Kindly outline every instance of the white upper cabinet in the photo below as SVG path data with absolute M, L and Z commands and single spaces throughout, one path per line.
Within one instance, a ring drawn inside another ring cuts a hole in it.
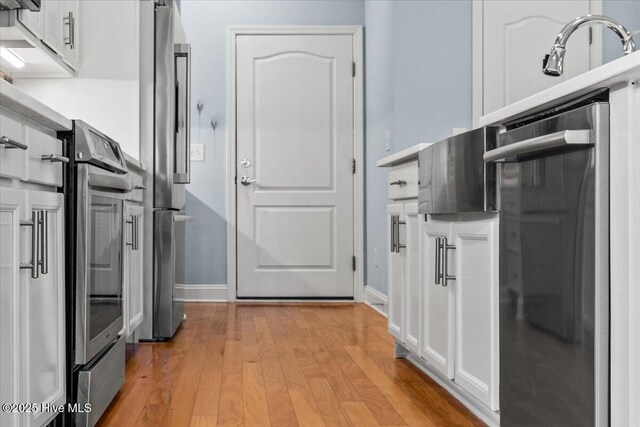
M 44 29 L 44 14 L 39 11 L 38 12 L 26 10 L 20 10 L 18 13 L 18 20 L 35 36 L 39 39 L 43 39 Z
M 443 374 L 452 379 L 454 375 L 454 296 L 452 290 L 455 282 L 446 279 L 447 271 L 452 273 L 452 268 L 446 269 L 443 246 L 450 237 L 451 224 L 447 222 L 434 220 L 430 216 L 428 221 L 422 221 L 421 228 L 421 271 L 422 293 L 422 311 L 423 315 L 421 355 L 426 361 Z M 452 257 L 448 256 L 450 266 Z M 452 255 L 450 250 L 448 255 Z
M 493 410 L 498 410 L 499 350 L 498 321 L 498 219 L 494 218 L 468 221 L 454 223 L 452 227 L 452 242 L 455 247 L 456 266 L 455 271 L 455 350 L 455 382 Z
M 63 26 L 63 39 L 64 47 L 63 60 L 73 68 L 77 70 L 79 63 L 79 32 L 78 28 L 79 22 L 79 5 L 78 0 L 61 0 L 61 11 Z
M 64 54 L 63 18 L 62 11 L 62 2 L 59 0 L 44 0 L 40 11 L 43 15 L 44 23 L 44 29 L 43 42 L 60 55 Z

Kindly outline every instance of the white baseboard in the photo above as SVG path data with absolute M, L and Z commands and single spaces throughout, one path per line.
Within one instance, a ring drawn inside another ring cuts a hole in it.
M 187 302 L 225 302 L 228 300 L 227 296 L 227 285 L 223 284 L 213 284 L 209 285 L 205 284 L 201 285 L 197 284 L 179 284 L 175 286 L 179 294 L 177 300 Z
M 388 301 L 387 296 L 381 292 L 368 286 L 364 286 L 364 302 L 385 317 L 387 317 L 388 307 L 387 305 Z

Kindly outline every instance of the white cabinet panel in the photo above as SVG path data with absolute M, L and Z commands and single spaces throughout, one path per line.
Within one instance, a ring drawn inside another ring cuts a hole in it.
M 44 25 L 44 36 L 42 40 L 46 44 L 58 54 L 63 55 L 64 53 L 63 26 L 63 18 L 60 0 L 43 0 L 41 10 L 39 13 L 43 13 Z
M 57 156 L 62 156 L 62 141 L 54 137 L 28 127 L 24 128 L 29 146 L 27 153 L 28 157 L 28 180 L 34 182 L 61 187 L 63 170 L 62 162 L 55 158 L 51 159 L 43 159 L 43 155 L 48 158 L 52 155 Z
M 21 336 L 19 329 L 19 319 L 18 296 L 21 272 L 20 267 L 21 258 L 20 253 L 20 238 L 22 234 L 20 222 L 24 215 L 25 207 L 25 201 L 24 192 L 0 187 L 0 332 L 0 388 L 0 402 L 5 403 L 20 403 L 19 384 L 19 340 Z M 0 426 L 18 426 L 20 414 L 16 413 L 0 411 Z
M 456 265 L 455 275 L 456 317 L 456 339 L 455 382 L 493 410 L 498 410 L 499 352 L 498 321 L 498 258 L 497 219 L 479 220 L 454 223 L 452 229 L 452 239 L 455 247 Z
M 124 260 L 124 282 L 123 291 L 125 296 L 124 307 L 125 318 L 124 323 L 127 336 L 131 335 L 141 323 L 143 319 L 143 240 L 142 231 L 144 228 L 143 220 L 144 216 L 143 207 L 137 204 L 127 203 L 125 209 L 125 219 L 126 221 L 124 231 L 125 239 Z
M 422 263 L 421 267 L 423 327 L 422 335 L 421 356 L 436 369 L 448 377 L 453 379 L 454 373 L 454 298 L 453 289 L 454 285 L 453 281 L 440 280 L 441 284 L 436 284 L 436 277 L 437 269 L 445 270 L 442 255 L 437 256 L 437 238 L 448 239 L 450 235 L 450 223 L 437 221 L 429 217 L 428 221 L 422 221 L 421 240 L 421 253 Z
M 404 302 L 403 306 L 404 318 L 404 342 L 406 347 L 415 353 L 419 353 L 420 333 L 420 255 L 420 216 L 418 213 L 418 202 L 408 203 L 404 206 L 404 220 L 406 224 L 404 228 L 404 233 L 401 232 L 401 240 L 407 247 L 403 249 L 404 253 Z M 403 230 L 402 226 L 399 230 Z
M 45 212 L 41 223 L 37 224 L 38 248 L 42 247 L 38 254 L 39 274 L 38 278 L 32 278 L 30 274 L 22 274 L 20 299 L 21 325 L 22 380 L 23 388 L 21 395 L 21 402 L 47 403 L 53 405 L 60 405 L 65 403 L 65 343 L 64 310 L 64 235 L 63 194 L 28 190 L 27 199 L 28 211 Z M 57 413 L 40 412 L 26 415 L 26 425 L 39 426 L 49 423 Z M 27 247 L 31 248 L 31 241 Z
M 18 20 L 32 33 L 39 39 L 42 39 L 44 31 L 44 14 L 39 11 L 37 12 L 22 9 L 18 13 Z
M 402 252 L 396 252 L 394 249 L 394 235 L 395 231 L 394 222 L 394 218 L 398 219 L 403 218 L 403 204 L 393 204 L 388 206 L 387 210 L 389 237 L 388 276 L 388 332 L 401 342 L 404 342 L 403 333 L 403 288 L 403 283 L 404 269 Z
M 79 7 L 78 0 L 61 0 L 61 8 L 63 31 L 64 54 L 63 60 L 74 69 L 78 69 L 79 53 L 79 32 L 78 27 L 79 21 L 78 17 L 79 11 Z

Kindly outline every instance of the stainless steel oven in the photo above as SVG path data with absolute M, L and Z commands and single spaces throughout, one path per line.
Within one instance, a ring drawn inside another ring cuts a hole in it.
M 123 328 L 123 209 L 125 197 L 132 188 L 123 154 L 118 143 L 82 121 L 75 120 L 73 131 L 61 136 L 67 141 L 68 156 L 70 160 L 65 177 L 65 186 L 67 241 L 67 313 L 68 369 L 67 376 L 69 403 L 82 405 L 89 403 L 93 406 L 90 414 L 67 414 L 67 423 L 77 425 L 90 426 L 95 424 L 124 382 L 124 339 L 118 335 Z

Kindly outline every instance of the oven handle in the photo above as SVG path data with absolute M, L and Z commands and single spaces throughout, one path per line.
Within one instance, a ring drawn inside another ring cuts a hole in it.
M 593 145 L 590 130 L 565 130 L 545 135 L 536 137 L 514 143 L 491 150 L 485 153 L 483 158 L 486 163 L 493 162 L 504 162 L 509 158 L 527 154 L 539 153 L 545 151 L 561 147 L 589 146 Z
M 122 192 L 130 192 L 133 188 L 130 180 L 127 175 L 103 175 L 101 174 L 89 173 L 88 182 L 88 186 L 95 187 L 118 190 Z

